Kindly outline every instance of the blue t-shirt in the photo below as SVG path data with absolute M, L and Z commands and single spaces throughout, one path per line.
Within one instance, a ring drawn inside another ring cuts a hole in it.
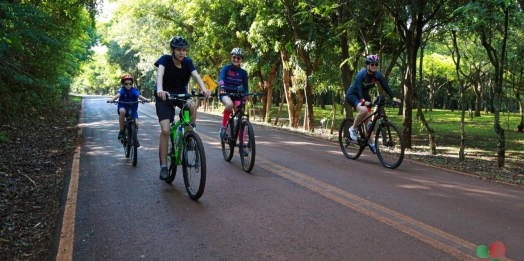
M 120 94 L 119 101 L 126 102 L 131 102 L 138 101 L 138 97 L 140 96 L 140 92 L 137 88 L 133 87 L 128 91 L 126 91 L 125 87 L 122 86 L 118 93 Z M 138 103 L 137 103 L 130 105 L 126 104 L 118 103 L 118 111 L 122 108 L 126 109 L 126 111 L 128 110 L 129 106 L 131 106 L 132 114 L 133 118 L 138 118 L 138 112 L 137 114 L 138 107 Z
M 166 91 L 172 94 L 178 94 L 187 93 L 187 87 L 192 71 L 196 70 L 195 66 L 190 58 L 186 57 L 182 60 L 182 68 L 179 68 L 174 64 L 172 55 L 163 55 L 153 64 L 157 67 L 162 64 L 165 68 L 163 78 L 163 91 Z
M 348 95 L 358 96 L 359 100 L 365 98 L 363 97 L 369 96 L 369 91 L 374 87 L 377 80 L 381 85 L 382 87 L 389 95 L 393 99 L 394 95 L 389 86 L 387 82 L 381 72 L 377 69 L 374 74 L 369 75 L 366 68 L 358 72 L 353 84 L 350 87 L 347 92 Z
M 224 87 L 225 89 L 230 90 L 235 90 L 236 92 L 238 86 L 243 86 L 244 92 L 246 95 L 248 92 L 248 75 L 246 71 L 240 67 L 236 67 L 231 64 L 224 66 L 221 70 L 219 80 L 219 85 Z

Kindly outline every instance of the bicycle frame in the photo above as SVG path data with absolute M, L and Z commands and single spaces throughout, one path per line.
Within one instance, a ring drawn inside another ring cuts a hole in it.
M 181 116 L 177 122 L 173 121 L 171 124 L 170 134 L 173 138 L 173 140 L 178 142 L 175 142 L 175 147 L 173 153 L 174 157 L 178 166 L 182 163 L 182 156 L 183 146 L 184 142 L 180 142 L 183 138 L 187 129 L 186 129 L 189 124 L 190 126 L 190 114 L 189 110 L 184 110 L 183 108 L 183 113 L 178 114 Z M 182 126 L 180 133 L 178 133 L 178 130 L 179 126 Z
M 360 133 L 365 133 L 365 134 L 364 138 L 359 140 L 359 144 L 364 146 L 368 145 L 368 141 L 371 137 L 376 124 L 379 122 L 379 127 L 382 122 L 387 122 L 388 118 L 385 112 L 384 107 L 386 103 L 382 102 L 383 103 L 374 103 L 369 105 L 369 107 L 375 107 L 376 105 L 376 108 L 373 113 L 372 113 L 361 122 L 358 125 L 359 130 L 360 128 Z M 367 120 L 371 120 L 371 125 L 369 129 L 367 127 L 365 123 L 369 121 Z

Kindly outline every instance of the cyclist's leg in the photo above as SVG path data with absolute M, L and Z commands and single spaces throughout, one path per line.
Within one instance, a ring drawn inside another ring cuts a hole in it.
M 166 174 L 167 172 L 167 160 L 168 142 L 170 131 L 170 124 L 173 119 L 173 113 L 174 109 L 172 101 L 162 101 L 161 99 L 157 99 L 155 106 L 156 106 L 156 110 L 161 130 L 159 142 L 159 155 L 161 167 L 166 167 Z
M 226 93 L 226 92 L 222 87 L 220 90 L 220 100 L 223 104 L 225 107 L 224 109 L 222 123 L 220 131 L 220 136 L 223 137 L 226 131 L 227 124 L 230 116 L 233 111 L 233 103 L 230 97 L 226 95 L 222 95 Z
M 118 110 L 119 116 L 119 122 L 120 130 L 123 131 L 125 127 L 124 125 L 125 123 L 125 118 L 126 112 L 125 108 L 121 108 Z
M 125 120 L 126 111 L 125 108 L 120 108 L 118 109 L 119 119 L 119 130 L 118 139 L 122 139 L 124 138 Z

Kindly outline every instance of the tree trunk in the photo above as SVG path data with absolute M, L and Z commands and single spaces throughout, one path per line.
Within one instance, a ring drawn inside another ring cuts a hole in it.
M 269 82 L 267 82 L 267 94 L 264 111 L 265 113 L 265 117 L 264 121 L 269 124 L 271 120 L 271 109 L 273 93 L 274 79 L 275 79 L 277 66 L 275 64 L 271 69 L 270 73 L 268 74 L 269 80 Z M 266 86 L 266 82 L 263 82 L 264 86 Z
M 283 82 L 284 92 L 286 99 L 288 110 L 289 123 L 294 122 L 295 122 L 295 107 L 292 95 L 291 88 L 291 71 L 289 67 L 289 58 L 286 50 L 284 46 L 282 46 L 281 53 L 282 62 L 283 66 L 282 68 L 283 76 Z

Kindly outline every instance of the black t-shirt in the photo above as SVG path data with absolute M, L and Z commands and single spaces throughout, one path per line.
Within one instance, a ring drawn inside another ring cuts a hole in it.
M 165 68 L 163 79 L 163 90 L 173 94 L 187 93 L 187 87 L 192 71 L 196 70 L 191 59 L 187 57 L 184 58 L 182 62 L 182 68 L 178 68 L 174 63 L 172 59 L 172 55 L 163 55 L 153 64 L 157 67 L 162 64 Z

